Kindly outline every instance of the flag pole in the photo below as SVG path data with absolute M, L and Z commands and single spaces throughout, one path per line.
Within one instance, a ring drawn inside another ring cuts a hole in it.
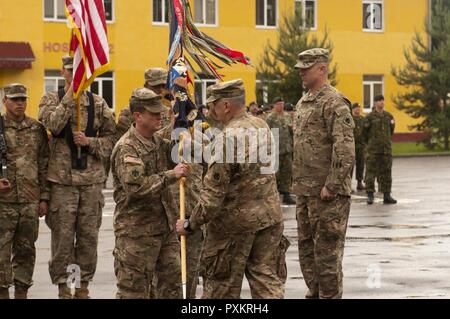
M 79 94 L 76 98 L 76 102 L 77 120 L 77 132 L 80 132 L 81 130 L 81 120 L 80 115 L 81 117 L 80 106 L 80 96 Z M 79 145 L 77 145 L 77 157 L 80 161 L 81 157 L 81 146 Z
M 180 238 L 181 250 L 181 274 L 183 295 L 183 299 L 187 299 L 187 263 L 186 240 L 186 236 L 182 234 Z M 186 178 L 182 176 L 179 181 L 180 195 L 179 200 L 180 198 L 180 220 L 184 220 L 186 218 L 185 209 L 185 188 Z M 183 138 L 184 138 L 183 134 L 180 134 L 179 155 L 180 162 L 182 161 L 183 151 Z

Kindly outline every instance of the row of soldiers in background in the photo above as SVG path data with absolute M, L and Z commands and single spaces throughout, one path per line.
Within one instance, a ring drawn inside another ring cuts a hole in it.
M 391 196 L 392 182 L 392 137 L 395 127 L 395 121 L 392 115 L 388 112 L 384 110 L 384 98 L 381 94 L 374 98 L 374 108 L 366 117 L 362 117 L 360 106 L 356 103 L 352 105 L 353 119 L 355 123 L 355 129 L 354 133 L 355 139 L 355 162 L 357 186 L 357 191 L 366 190 L 367 194 L 367 204 L 371 205 L 374 201 L 375 185 L 375 180 L 378 180 L 379 192 L 383 193 L 383 204 L 395 204 L 398 202 Z M 366 168 L 365 177 L 364 176 L 364 168 Z M 362 184 L 363 178 L 366 185 Z

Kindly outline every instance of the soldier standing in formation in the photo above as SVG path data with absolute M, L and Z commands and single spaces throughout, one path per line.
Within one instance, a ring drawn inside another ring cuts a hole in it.
M 384 110 L 384 98 L 381 94 L 374 98 L 374 109 L 370 114 L 365 117 L 363 135 L 366 145 L 366 173 L 365 180 L 367 196 L 367 204 L 373 204 L 374 200 L 375 184 L 375 177 L 379 184 L 379 191 L 384 193 L 383 204 L 395 204 L 398 202 L 391 196 L 392 178 L 392 143 L 391 139 L 395 129 L 395 121 L 392 115 L 388 112 Z
M 364 119 L 361 115 L 361 111 L 360 107 L 358 103 L 354 103 L 352 106 L 352 110 L 353 118 L 355 125 L 354 133 L 355 143 L 355 163 L 357 186 L 357 190 L 360 191 L 365 190 L 365 187 L 363 183 L 364 175 L 365 150 L 365 146 L 363 136 L 363 123 Z
M 295 205 L 295 203 L 290 196 L 289 192 L 291 188 L 292 178 L 293 135 L 292 118 L 288 113 L 284 112 L 284 100 L 280 97 L 276 97 L 273 101 L 273 106 L 272 111 L 268 116 L 266 120 L 267 123 L 271 129 L 278 129 L 279 139 L 278 143 L 279 157 L 279 163 L 278 170 L 276 174 L 277 186 L 278 191 L 283 197 L 283 203 L 289 205 Z
M 102 162 L 103 158 L 110 156 L 113 145 L 112 137 L 116 132 L 116 126 L 111 110 L 103 98 L 99 96 L 86 91 L 80 95 L 80 124 L 81 132 L 77 132 L 77 111 L 73 93 L 72 81 L 73 75 L 73 57 L 64 57 L 62 73 L 65 79 L 65 87 L 57 92 L 49 92 L 42 97 L 39 107 L 39 118 L 43 125 L 53 134 L 47 179 L 50 183 L 51 197 L 46 221 L 51 231 L 51 259 L 49 263 L 49 271 L 53 284 L 58 285 L 60 298 L 72 298 L 71 292 L 67 284 L 68 275 L 67 269 L 70 264 L 79 267 L 81 278 L 81 287 L 76 289 L 75 298 L 89 298 L 88 285 L 95 273 L 97 262 L 97 249 L 99 229 L 101 225 L 104 202 L 102 190 L 106 178 Z M 78 156 L 78 148 L 81 148 L 81 156 Z
M 171 153 L 173 144 L 155 135 L 162 125 L 162 113 L 166 110 L 161 97 L 146 87 L 134 91 L 130 101 L 130 107 L 135 123 L 116 145 L 111 157 L 115 191 L 114 199 L 117 204 L 114 219 L 114 230 L 116 237 L 114 253 L 115 261 L 114 266 L 118 284 L 117 298 L 137 298 L 142 299 L 150 297 L 151 285 L 155 283 L 155 298 L 181 298 L 180 247 L 175 231 L 175 219 L 178 211 L 169 187 L 182 177 L 188 175 L 188 167 L 184 164 L 179 164 L 172 169 Z
M 308 290 L 307 298 L 341 298 L 343 289 L 342 263 L 346 231 L 351 201 L 351 173 L 355 156 L 355 147 L 353 134 L 354 124 L 350 110 L 350 102 L 335 89 L 327 83 L 328 73 L 329 53 L 327 49 L 317 48 L 304 51 L 299 54 L 296 66 L 303 82 L 308 91 L 297 104 L 294 131 L 294 168 L 293 189 L 297 197 L 298 244 L 300 265 Z
M 204 185 L 200 195 L 200 200 L 189 219 L 177 221 L 177 230 L 179 234 L 185 234 L 198 229 L 202 225 L 206 225 L 206 235 L 202 255 L 202 265 L 205 269 L 205 277 L 203 298 L 240 298 L 243 277 L 245 272 L 253 298 L 282 298 L 284 294 L 284 286 L 279 274 L 284 262 L 284 250 L 282 250 L 283 218 L 273 172 L 265 174 L 260 171 L 264 166 L 261 162 L 250 163 L 249 147 L 245 147 L 245 163 L 238 163 L 235 156 L 233 163 L 227 163 L 221 158 L 213 158 L 204 179 Z M 236 129 L 265 129 L 270 135 L 267 123 L 247 113 L 245 107 L 245 92 L 242 80 L 235 80 L 210 86 L 207 92 L 209 96 L 207 102 L 210 106 L 210 115 L 225 126 L 225 132 L 216 137 L 213 143 L 222 143 L 225 155 L 228 147 L 236 147 L 236 135 L 231 132 Z M 237 155 L 236 148 L 232 154 Z M 260 146 L 264 143 L 259 139 Z
M 47 214 L 49 196 L 48 185 L 46 180 L 49 151 L 47 134 L 43 126 L 37 121 L 25 115 L 28 95 L 26 87 L 21 84 L 9 84 L 4 89 L 5 96 L 3 100 L 6 110 L 6 116 L 0 115 L 0 138 L 4 138 L 6 146 L 6 154 L 0 154 L 6 156 L 6 171 L 0 172 L 0 299 L 9 299 L 9 293 L 8 288 L 13 284 L 15 288 L 15 299 L 26 299 L 28 290 L 33 283 L 32 278 L 36 259 L 35 244 L 38 236 L 39 218 Z M 2 176 L 4 172 L 7 176 Z

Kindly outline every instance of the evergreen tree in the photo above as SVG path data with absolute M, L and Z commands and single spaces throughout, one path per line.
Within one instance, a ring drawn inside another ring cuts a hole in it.
M 263 101 L 263 87 L 268 88 L 268 103 L 276 96 L 282 96 L 285 101 L 296 104 L 303 94 L 303 89 L 298 71 L 294 66 L 297 62 L 297 58 L 299 53 L 307 49 L 319 47 L 329 49 L 331 58 L 333 47 L 326 30 L 320 41 L 316 36 L 311 35 L 307 28 L 303 27 L 303 20 L 300 14 L 294 14 L 288 16 L 284 16 L 277 31 L 277 40 L 275 44 L 268 42 L 264 48 L 263 54 L 257 69 L 257 79 L 260 81 L 257 86 L 257 95 L 258 101 L 261 105 Z M 336 85 L 336 64 L 330 70 L 330 81 L 332 85 Z
M 404 55 L 407 62 L 405 66 L 392 69 L 392 73 L 399 84 L 407 88 L 407 93 L 400 93 L 393 99 L 397 108 L 405 112 L 413 118 L 419 120 L 418 124 L 411 125 L 410 128 L 427 134 L 427 139 L 423 142 L 430 147 L 440 146 L 449 151 L 450 119 L 450 103 L 449 99 L 450 85 L 450 0 L 434 0 L 430 20 L 425 22 L 425 30 L 428 37 L 424 38 L 419 33 L 415 34 L 410 48 L 404 51 Z

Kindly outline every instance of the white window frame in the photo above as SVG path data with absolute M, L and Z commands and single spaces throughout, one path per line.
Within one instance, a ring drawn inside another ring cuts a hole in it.
M 369 32 L 380 33 L 384 32 L 385 28 L 385 7 L 384 0 L 363 0 L 362 3 L 362 17 L 364 17 L 364 13 L 363 8 L 364 10 L 364 4 L 370 4 L 371 6 L 374 4 L 380 4 L 381 6 L 381 10 L 382 28 L 380 29 L 374 29 L 372 24 L 372 28 L 365 28 L 363 23 L 362 29 L 364 33 L 365 32 Z M 372 21 L 371 24 L 373 23 Z
M 201 27 L 218 27 L 219 25 L 219 20 L 218 22 L 219 16 L 218 12 L 219 6 L 219 0 L 214 0 L 215 2 L 215 24 L 201 23 L 199 23 L 195 22 L 195 25 Z M 206 20 L 206 8 L 205 1 L 207 0 L 201 0 L 203 5 L 202 8 L 202 9 L 204 20 Z M 195 16 L 194 17 L 194 22 L 195 20 Z M 195 14 L 195 12 L 193 13 Z
M 165 10 L 166 12 L 165 4 L 165 0 L 161 0 L 162 13 L 162 17 L 163 21 L 154 21 L 153 18 L 153 11 L 152 11 L 152 15 L 151 20 L 152 18 L 152 24 L 156 26 L 167 26 L 169 23 L 169 21 L 164 21 L 165 19 Z M 154 9 L 153 4 L 153 0 L 152 2 L 152 10 L 155 10 Z
M 202 96 L 201 98 L 202 100 L 200 104 L 206 105 L 205 104 L 207 97 L 207 84 L 217 84 L 218 82 L 218 80 L 214 79 L 195 79 L 194 84 L 201 83 L 202 87 Z
M 276 29 L 278 28 L 279 12 L 278 0 L 275 0 L 275 9 L 276 11 L 275 24 L 276 25 L 272 26 L 267 25 L 267 1 L 269 0 L 264 0 L 264 25 L 260 25 L 256 24 L 256 28 L 259 29 Z M 257 9 L 255 6 L 255 13 Z M 255 3 L 256 5 L 256 0 Z
M 115 79 L 116 75 L 114 71 L 109 71 L 112 73 L 112 77 L 103 77 L 99 76 L 94 79 L 94 83 L 97 83 L 99 88 L 98 95 L 102 97 L 103 97 L 103 81 L 112 81 L 112 104 L 114 105 L 108 105 L 109 109 L 110 108 L 114 113 L 116 109 L 116 105 L 115 90 L 116 83 Z M 90 87 L 89 90 L 90 92 Z
M 54 7 L 53 18 L 51 18 L 45 17 L 45 4 L 46 0 L 42 0 L 43 18 L 44 22 L 46 22 L 67 23 L 67 19 L 66 15 L 63 19 L 57 17 L 57 6 L 58 0 L 52 0 L 54 4 Z M 110 0 L 112 1 L 112 7 L 111 5 L 112 11 L 112 15 L 111 20 L 106 20 L 106 24 L 111 24 L 115 23 L 115 12 L 114 8 L 115 2 L 114 0 Z M 65 5 L 65 1 L 63 1 L 64 7 Z
M 303 24 L 303 28 L 313 31 L 315 31 L 317 30 L 318 22 L 318 15 L 317 10 L 318 6 L 317 4 L 318 0 L 295 0 L 295 2 L 299 2 L 301 3 L 302 13 Z M 306 22 L 306 1 L 310 1 L 314 2 L 314 24 L 312 27 L 308 28 L 307 29 Z
M 56 83 L 55 87 L 56 89 L 54 90 L 58 90 L 58 82 L 61 81 L 65 82 L 65 80 L 63 76 L 62 75 L 54 76 L 45 76 L 44 74 L 44 83 L 43 92 L 46 93 L 46 82 L 50 80 L 55 82 Z M 45 72 L 49 71 L 60 72 L 60 70 L 45 70 Z
M 363 89 L 363 101 L 364 103 L 364 87 L 367 85 L 371 86 L 370 87 L 370 91 L 369 108 L 366 108 L 364 104 L 363 102 L 363 108 L 362 107 L 363 113 L 370 113 L 374 105 L 374 96 L 375 98 L 374 91 L 374 85 L 377 84 L 381 84 L 381 88 L 382 93 L 381 93 L 384 97 L 384 91 L 385 87 L 384 82 L 384 76 L 382 75 L 375 75 L 381 77 L 381 80 L 363 80 L 362 91 Z M 368 75 L 364 75 L 362 76 L 366 76 Z

